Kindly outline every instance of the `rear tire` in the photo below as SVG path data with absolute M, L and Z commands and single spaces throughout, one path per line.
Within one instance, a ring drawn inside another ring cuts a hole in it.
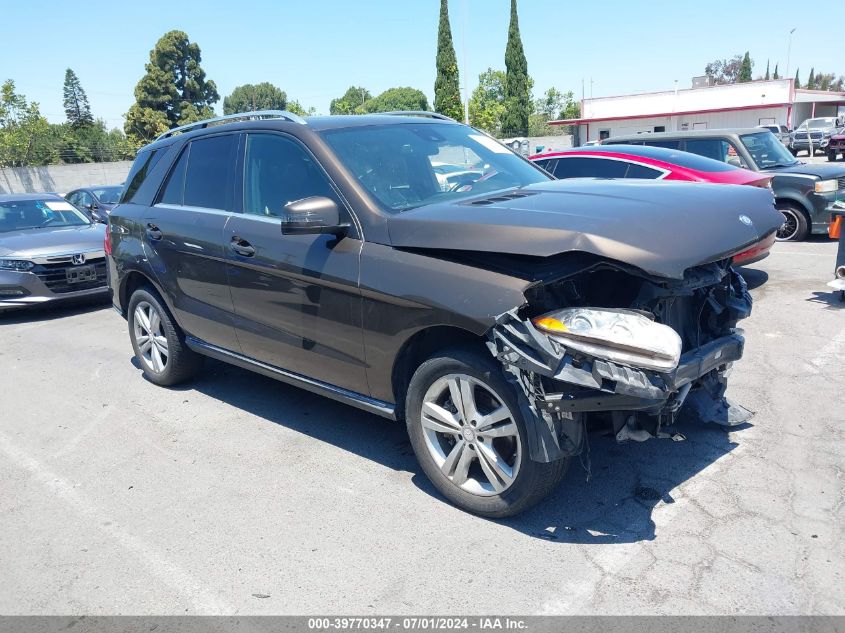
M 502 367 L 491 357 L 469 349 L 450 349 L 426 361 L 414 373 L 408 389 L 406 404 L 406 419 L 410 440 L 423 471 L 438 490 L 453 504 L 466 511 L 486 517 L 501 518 L 517 514 L 542 500 L 558 485 L 567 470 L 569 458 L 547 463 L 533 462 L 529 456 L 527 425 L 521 414 L 515 389 L 506 379 Z
M 172 386 L 192 378 L 198 371 L 202 363 L 202 357 L 188 348 L 185 343 L 184 334 L 175 322 L 163 302 L 153 290 L 141 287 L 133 292 L 128 305 L 128 320 L 130 338 L 134 352 L 147 379 L 160 386 Z
M 829 151 L 827 154 L 827 160 L 830 162 L 835 162 L 837 159 L 837 153 L 835 152 Z
M 796 204 L 785 202 L 780 202 L 775 206 L 784 215 L 784 224 L 777 230 L 776 237 L 776 241 L 789 241 L 794 242 L 803 241 L 809 233 L 809 221 L 805 213 Z

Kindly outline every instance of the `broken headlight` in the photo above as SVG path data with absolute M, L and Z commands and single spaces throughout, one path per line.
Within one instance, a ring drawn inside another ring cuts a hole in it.
M 571 308 L 551 312 L 532 319 L 532 323 L 540 330 L 562 343 L 568 348 L 591 356 L 608 360 L 624 365 L 664 372 L 670 371 L 678 366 L 682 344 L 679 336 L 672 328 L 655 322 L 642 314 L 627 310 Z

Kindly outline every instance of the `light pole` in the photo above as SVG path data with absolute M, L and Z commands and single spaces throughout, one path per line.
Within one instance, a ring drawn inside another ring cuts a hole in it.
M 791 79 L 790 72 L 790 67 L 791 45 L 792 35 L 797 27 L 794 27 L 789 31 L 788 42 L 787 66 L 786 71 L 786 77 Z

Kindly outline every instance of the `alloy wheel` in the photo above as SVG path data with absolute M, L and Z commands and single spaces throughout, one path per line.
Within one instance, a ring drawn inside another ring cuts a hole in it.
M 169 359 L 168 342 L 164 332 L 160 315 L 157 309 L 147 301 L 140 301 L 135 309 L 133 321 L 134 329 L 134 337 L 141 359 L 149 370 L 159 374 L 165 371 Z
M 794 238 L 799 229 L 799 220 L 795 211 L 788 208 L 784 208 L 779 210 L 784 217 L 784 221 L 780 228 L 777 230 L 776 237 L 777 241 L 787 241 Z
M 456 486 L 469 493 L 481 496 L 498 495 L 508 489 L 516 479 L 521 459 L 522 447 L 518 429 L 512 413 L 501 397 L 480 380 L 466 374 L 450 374 L 440 378 L 431 385 L 424 396 L 420 418 L 425 443 L 430 455 L 445 477 Z

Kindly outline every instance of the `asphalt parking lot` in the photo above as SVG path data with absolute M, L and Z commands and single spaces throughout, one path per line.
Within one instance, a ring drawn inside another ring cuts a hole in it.
M 729 396 L 757 413 L 751 424 L 734 430 L 680 423 L 686 441 L 659 440 L 623 445 L 597 433 L 591 433 L 592 480 L 575 463 L 558 491 L 538 507 L 517 518 L 492 522 L 462 512 L 443 502 L 418 470 L 402 426 L 227 365 L 209 361 L 200 379 L 181 389 L 165 390 L 145 381 L 133 360 L 124 321 L 105 304 L 0 316 L 0 364 L 3 388 L 0 429 L 0 610 L 4 614 L 313 614 L 317 613 L 466 614 L 845 614 L 845 305 L 824 286 L 832 277 L 835 243 L 816 239 L 806 244 L 777 244 L 771 257 L 745 270 L 755 299 L 754 315 L 744 323 L 748 339 L 745 359 L 734 368 Z

